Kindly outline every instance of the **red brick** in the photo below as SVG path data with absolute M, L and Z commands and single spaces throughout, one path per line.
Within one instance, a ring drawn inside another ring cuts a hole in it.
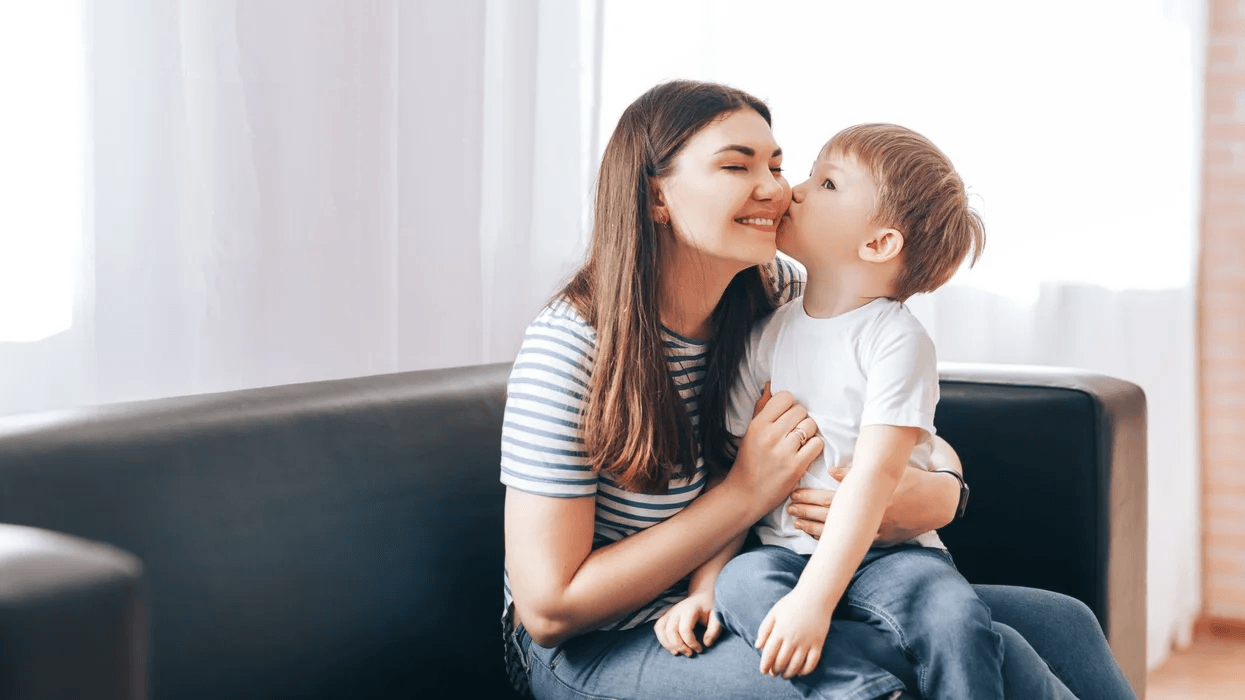
M 1206 68 L 1209 79 L 1222 74 L 1245 70 L 1245 38 L 1222 36 L 1208 40 Z
M 1245 11 L 1235 4 L 1221 0 L 1211 0 L 1209 6 L 1208 39 L 1223 38 L 1233 38 L 1245 36 Z

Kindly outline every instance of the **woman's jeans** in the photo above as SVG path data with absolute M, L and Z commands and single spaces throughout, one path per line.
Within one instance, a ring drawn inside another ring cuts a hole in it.
M 792 683 L 760 674 L 758 652 L 743 638 L 725 631 L 716 644 L 695 657 L 674 656 L 659 645 L 651 622 L 626 631 L 585 633 L 554 648 L 540 647 L 518 626 L 513 640 L 529 666 L 533 692 L 539 700 L 598 698 L 666 699 L 719 698 L 795 700 L 809 695 Z M 1111 653 L 1096 618 L 1085 605 L 1070 597 L 1037 589 L 1007 586 L 973 586 L 978 596 L 991 609 L 995 630 L 1002 636 L 1004 649 L 1003 676 L 1005 697 L 1018 700 L 1050 694 L 1052 670 L 1073 694 L 1085 700 L 1137 700 Z M 911 692 L 919 692 L 915 668 L 889 634 L 864 623 L 835 619 L 833 628 L 849 636 L 866 656 L 894 675 Z
M 911 545 L 869 549 L 842 598 L 820 654 L 823 660 L 811 674 L 792 679 L 792 683 L 807 690 L 810 697 L 849 700 L 869 700 L 898 685 L 898 678 L 870 659 L 839 627 L 839 620 L 864 623 L 890 635 L 893 641 L 913 663 L 917 684 L 911 690 L 927 700 L 1003 700 L 1003 638 L 993 627 L 989 609 L 955 568 L 949 555 L 940 550 Z M 760 546 L 731 560 L 716 581 L 715 609 L 727 629 L 755 645 L 757 631 L 773 605 L 795 588 L 810 558 L 782 547 Z M 1034 699 L 1076 700 L 1053 675 L 1028 695 Z

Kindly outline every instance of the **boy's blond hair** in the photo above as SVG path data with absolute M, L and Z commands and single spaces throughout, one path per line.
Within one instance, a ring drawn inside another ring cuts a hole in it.
M 971 252 L 970 266 L 979 259 L 984 243 L 985 234 L 983 220 L 968 204 L 964 183 L 946 156 L 927 138 L 907 128 L 891 124 L 863 124 L 843 129 L 826 144 L 825 151 L 854 157 L 872 176 L 878 188 L 877 201 L 871 216 L 872 223 L 900 230 L 904 240 L 902 252 L 903 268 L 895 281 L 893 297 L 902 302 L 916 294 L 931 292 L 948 282 Z

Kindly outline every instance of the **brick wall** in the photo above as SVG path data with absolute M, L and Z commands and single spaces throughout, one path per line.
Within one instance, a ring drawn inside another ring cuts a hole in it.
M 1245 0 L 1209 0 L 1205 97 L 1205 115 L 1200 278 L 1200 373 L 1203 453 L 1204 553 L 1204 613 L 1209 619 L 1245 621 Z

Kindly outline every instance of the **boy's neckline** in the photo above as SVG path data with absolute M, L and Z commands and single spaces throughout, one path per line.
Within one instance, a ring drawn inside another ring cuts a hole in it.
M 801 317 L 812 322 L 837 322 L 849 320 L 853 317 L 864 314 L 865 310 L 892 300 L 885 297 L 880 297 L 873 299 L 853 308 L 832 316 L 814 316 L 808 313 L 804 303 L 805 298 L 802 296 L 798 299 L 799 305 L 799 313 Z

